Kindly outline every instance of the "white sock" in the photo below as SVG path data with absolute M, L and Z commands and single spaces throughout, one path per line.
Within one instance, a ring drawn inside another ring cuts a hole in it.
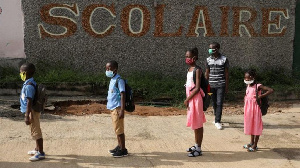
M 197 145 L 199 144 L 195 144 L 196 149 L 197 151 L 201 151 L 201 148 Z

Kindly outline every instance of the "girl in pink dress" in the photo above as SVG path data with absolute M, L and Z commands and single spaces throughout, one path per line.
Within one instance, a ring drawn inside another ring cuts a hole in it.
M 248 85 L 246 90 L 246 94 L 244 100 L 244 133 L 247 135 L 251 135 L 251 139 L 250 143 L 243 146 L 246 149 L 250 152 L 254 152 L 258 149 L 257 146 L 258 141 L 263 129 L 262 116 L 261 110 L 258 104 L 257 105 L 256 94 L 256 88 L 257 86 L 258 94 L 258 99 L 260 99 L 272 93 L 273 89 L 270 88 L 262 85 L 263 84 L 257 84 L 255 80 L 256 74 L 254 70 L 250 70 L 245 73 L 244 80 L 244 82 Z M 263 90 L 266 92 L 263 94 L 261 94 L 261 90 Z
M 191 152 L 187 156 L 192 157 L 201 156 L 202 154 L 201 146 L 203 137 L 203 123 L 206 122 L 205 116 L 203 110 L 203 101 L 202 97 L 204 96 L 204 93 L 200 86 L 201 75 L 203 75 L 202 70 L 199 68 L 196 69 L 196 80 L 194 83 L 193 76 L 193 72 L 196 66 L 196 60 L 198 60 L 198 48 L 194 48 L 189 50 L 186 52 L 186 62 L 189 66 L 187 75 L 186 88 L 186 95 L 187 97 L 183 104 L 187 107 L 187 126 L 194 130 L 195 138 L 195 145 L 187 149 L 187 152 Z

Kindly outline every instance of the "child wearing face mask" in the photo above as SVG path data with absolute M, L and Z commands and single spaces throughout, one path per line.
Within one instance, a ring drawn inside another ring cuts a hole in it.
M 256 83 L 255 79 L 256 77 L 256 72 L 253 70 L 248 70 L 245 74 L 244 79 L 244 83 L 247 84 L 246 94 L 244 100 L 244 133 L 247 135 L 251 135 L 251 139 L 249 144 L 244 145 L 243 148 L 247 149 L 248 152 L 254 152 L 258 150 L 257 143 L 258 145 L 259 138 L 262 133 L 263 128 L 262 117 L 261 109 L 257 103 L 256 94 L 256 88 L 258 91 L 258 99 L 260 99 L 263 97 L 267 96 L 272 93 L 273 93 L 273 89 L 268 87 L 264 86 L 261 84 Z M 261 94 L 262 89 L 266 93 L 262 94 Z
M 201 75 L 203 75 L 202 69 L 198 67 L 197 66 L 196 73 L 196 81 L 193 80 L 193 72 L 197 65 L 195 64 L 196 60 L 198 60 L 198 49 L 196 48 L 192 48 L 194 49 L 189 49 L 186 53 L 185 58 L 186 56 L 186 62 L 189 66 L 187 75 L 186 88 L 186 99 L 183 104 L 187 107 L 187 126 L 194 130 L 195 140 L 195 145 L 187 149 L 187 152 L 191 152 L 187 155 L 190 157 L 202 156 L 202 152 L 201 148 L 203 136 L 203 125 L 206 121 L 206 119 L 203 110 L 203 101 L 202 97 L 206 96 L 205 95 L 203 91 L 200 87 L 201 79 Z
M 43 150 L 43 140 L 42 133 L 40 125 L 40 112 L 32 110 L 33 102 L 33 100 L 35 96 L 36 92 L 35 88 L 37 84 L 34 80 L 33 76 L 35 72 L 35 66 L 31 63 L 24 63 L 20 68 L 20 74 L 21 80 L 25 82 L 24 83 L 21 91 L 20 100 L 20 104 L 21 104 L 20 108 L 21 112 L 25 115 L 25 124 L 30 126 L 31 133 L 32 139 L 36 141 L 36 146 L 34 150 L 30 151 L 28 151 L 28 155 L 32 155 L 33 156 L 28 159 L 31 161 L 36 161 L 40 160 L 45 159 L 45 154 Z
M 211 89 L 212 97 L 211 95 L 212 100 L 215 118 L 213 122 L 215 126 L 218 130 L 222 130 L 223 128 L 221 121 L 222 117 L 223 105 L 225 95 L 228 91 L 229 85 L 229 60 L 227 57 L 220 53 L 220 44 L 216 42 L 214 42 L 209 45 L 209 55 L 210 55 L 206 60 L 206 72 L 205 74 L 206 78 L 209 82 Z
M 117 136 L 118 145 L 113 149 L 109 150 L 109 153 L 113 155 L 112 156 L 116 158 L 119 157 L 127 156 L 128 152 L 125 146 L 124 122 L 125 98 L 125 83 L 124 81 L 117 72 L 118 70 L 118 63 L 115 61 L 111 61 L 106 64 L 106 76 L 110 78 L 111 78 L 109 86 L 108 94 L 107 99 L 107 107 L 111 112 L 111 116 L 115 133 Z

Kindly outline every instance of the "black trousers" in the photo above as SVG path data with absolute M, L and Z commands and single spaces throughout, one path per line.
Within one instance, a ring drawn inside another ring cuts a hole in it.
M 213 93 L 212 95 L 212 99 L 214 111 L 215 119 L 215 123 L 219 123 L 221 122 L 222 112 L 224 98 L 225 92 L 225 87 L 219 87 L 217 88 L 211 88 L 211 92 Z

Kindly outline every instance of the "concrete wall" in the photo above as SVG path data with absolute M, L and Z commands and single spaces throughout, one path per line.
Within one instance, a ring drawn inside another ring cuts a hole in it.
M 0 0 L 0 59 L 25 58 L 24 47 L 24 41 L 23 14 L 22 10 L 21 1 L 19 0 Z
M 205 58 L 208 57 L 208 46 L 210 42 L 216 41 L 221 44 L 221 51 L 229 58 L 231 66 L 247 67 L 253 65 L 263 68 L 283 66 L 286 70 L 291 71 L 293 62 L 293 43 L 295 31 L 295 12 L 296 0 L 200 0 L 124 0 L 120 1 L 104 0 L 91 0 L 87 1 L 79 0 L 64 1 L 60 0 L 27 0 L 22 2 L 25 19 L 25 52 L 28 59 L 33 62 L 45 61 L 53 65 L 63 62 L 68 66 L 90 72 L 104 72 L 105 63 L 110 60 L 117 60 L 120 64 L 120 70 L 124 73 L 132 72 L 138 70 L 159 72 L 165 74 L 184 74 L 186 67 L 184 60 L 186 48 L 197 46 L 200 54 L 200 63 L 203 67 Z

